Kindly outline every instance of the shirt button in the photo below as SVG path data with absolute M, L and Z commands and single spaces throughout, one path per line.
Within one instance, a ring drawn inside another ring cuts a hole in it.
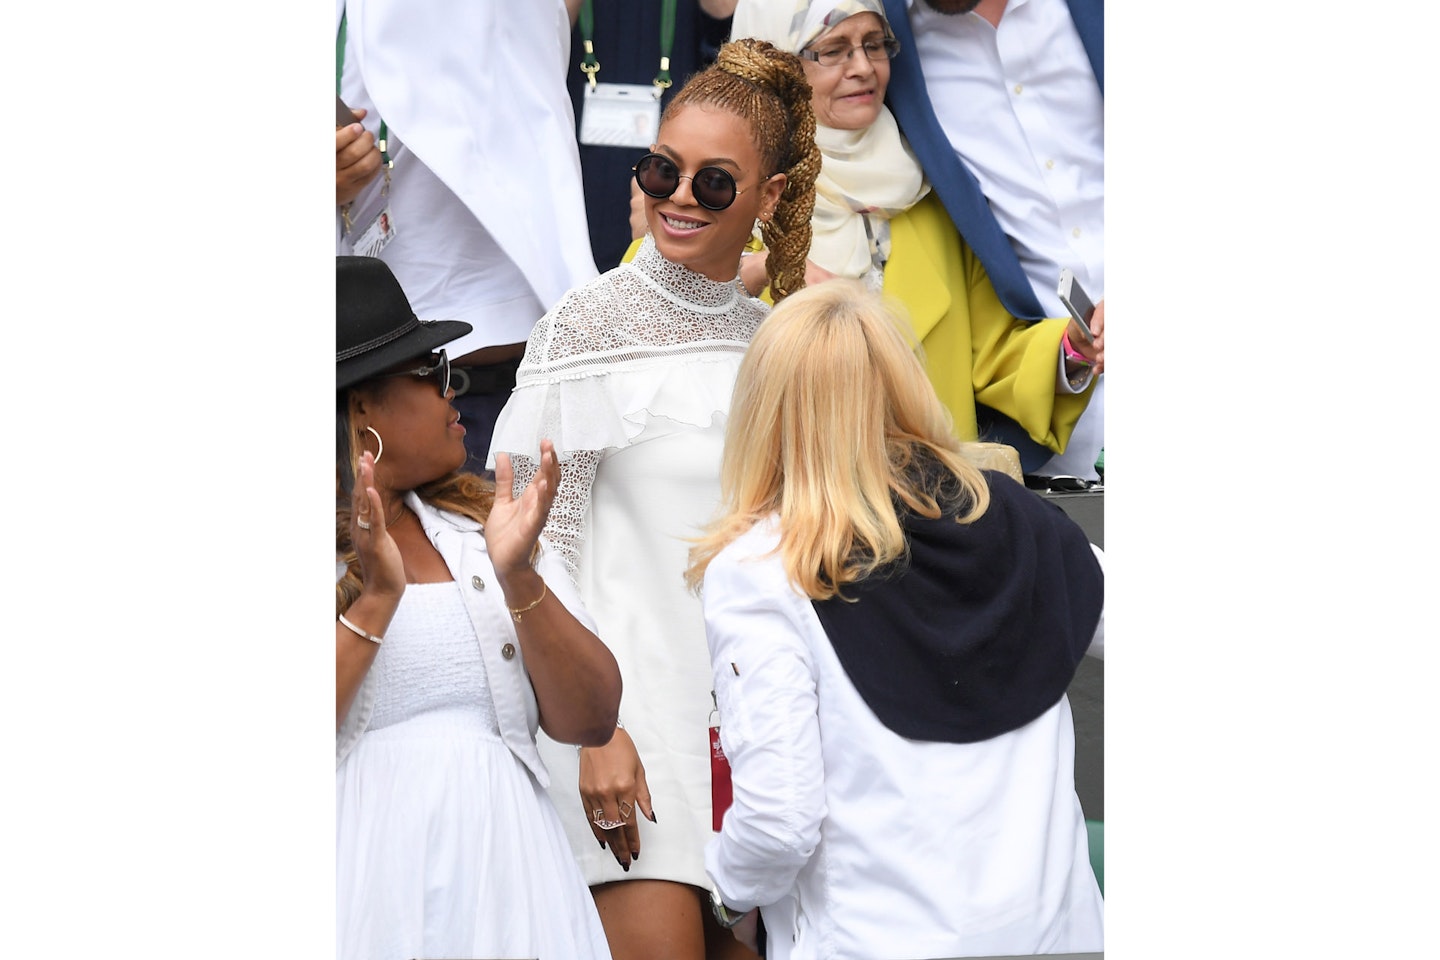
M 515 652 L 515 646 L 511 643 L 505 643 L 501 649 L 501 655 L 506 661 L 513 659 Z
M 486 587 L 486 585 L 482 578 L 477 575 L 473 576 L 471 581 L 472 587 L 478 591 L 483 591 Z
M 1077 227 L 1072 230 L 1072 235 L 1077 238 L 1081 236 L 1081 229 Z
M 1023 84 L 1019 84 L 1017 83 L 1014 87 L 1014 91 L 1017 95 L 1021 93 L 1023 89 Z
M 1046 169 L 1053 169 L 1055 166 L 1055 162 L 1052 158 L 1046 161 Z

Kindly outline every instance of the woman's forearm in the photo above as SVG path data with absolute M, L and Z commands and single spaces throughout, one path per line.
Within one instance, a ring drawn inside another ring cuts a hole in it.
M 337 618 L 336 625 L 337 660 L 336 689 L 336 727 L 338 731 L 379 650 L 380 645 L 361 636 Z M 344 617 L 358 629 L 376 636 L 383 637 L 399 604 L 399 596 L 391 597 L 363 592 L 344 613 Z
M 598 746 L 608 742 L 616 726 L 622 685 L 619 668 L 611 651 L 553 595 L 538 572 L 529 569 L 507 576 L 500 585 L 511 613 L 540 711 L 540 725 L 551 738 L 560 742 Z

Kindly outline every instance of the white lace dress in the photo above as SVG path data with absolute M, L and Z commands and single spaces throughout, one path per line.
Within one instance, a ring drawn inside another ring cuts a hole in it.
M 712 708 L 710 667 L 700 602 L 682 582 L 690 543 L 717 509 L 723 432 L 739 361 L 769 307 L 746 294 L 740 282 L 716 282 L 664 259 L 647 236 L 635 259 L 568 293 L 533 329 L 511 399 L 497 422 L 491 454 L 509 452 L 517 465 L 517 485 L 529 480 L 542 438 L 551 438 L 562 461 L 562 480 L 545 535 L 562 553 L 602 639 L 617 657 L 624 683 L 620 715 L 645 767 L 657 822 L 640 819 L 641 855 L 627 874 L 593 838 L 579 797 L 577 751 L 540 737 L 541 753 L 551 774 L 550 790 L 588 884 L 646 877 L 705 886 L 704 846 L 713 837 L 708 732 Z
M 481 652 L 457 582 L 409 584 L 372 667 L 375 699 L 367 728 L 336 770 L 337 956 L 341 960 L 407 960 L 411 958 L 610 958 L 610 954 L 589 892 L 575 869 L 560 821 L 543 788 L 502 740 Z

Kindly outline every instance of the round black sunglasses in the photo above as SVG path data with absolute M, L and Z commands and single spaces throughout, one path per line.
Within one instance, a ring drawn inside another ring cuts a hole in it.
M 637 184 L 646 195 L 658 199 L 669 198 L 677 189 L 681 180 L 690 179 L 692 196 L 699 205 L 709 210 L 718 211 L 728 208 L 744 190 L 738 190 L 734 177 L 725 169 L 714 166 L 703 167 L 692 176 L 682 176 L 674 162 L 661 154 L 649 153 L 642 157 L 633 168 Z

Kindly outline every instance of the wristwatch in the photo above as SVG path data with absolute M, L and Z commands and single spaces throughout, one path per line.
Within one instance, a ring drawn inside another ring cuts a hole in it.
M 747 912 L 736 912 L 726 907 L 718 888 L 712 881 L 710 892 L 710 901 L 713 914 L 718 924 L 725 929 L 731 929 L 740 923 L 745 917 Z

